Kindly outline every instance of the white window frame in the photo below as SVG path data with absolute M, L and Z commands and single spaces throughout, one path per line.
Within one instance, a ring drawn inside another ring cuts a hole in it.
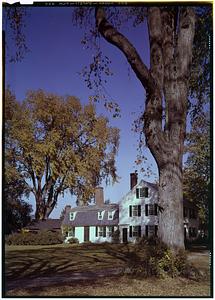
M 132 205 L 132 217 L 137 217 L 138 215 L 138 205 Z
M 105 211 L 99 211 L 97 215 L 98 216 L 98 220 L 103 220 L 104 215 Z
M 113 220 L 114 215 L 115 211 L 108 211 L 108 220 Z
M 68 232 L 68 237 L 75 237 L 75 227 L 73 227 L 69 229 Z
M 69 219 L 70 221 L 74 221 L 76 214 L 76 212 L 70 212 L 69 215 Z
M 105 227 L 103 226 L 98 226 L 98 237 L 104 237 L 104 233 Z
M 106 229 L 106 236 L 108 237 L 112 237 L 112 227 L 114 226 L 107 226 Z
M 139 237 L 139 226 L 132 226 L 132 237 Z
M 154 215 L 155 215 L 155 205 L 153 204 L 149 204 L 148 207 L 148 214 L 149 216 Z

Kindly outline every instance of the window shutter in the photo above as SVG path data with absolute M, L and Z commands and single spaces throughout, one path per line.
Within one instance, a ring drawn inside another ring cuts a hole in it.
M 104 228 L 103 231 L 103 237 L 106 237 L 106 226 L 102 227 Z
M 132 206 L 130 204 L 129 209 L 129 217 L 132 217 Z
M 141 237 L 141 226 L 138 226 L 138 237 Z
M 157 232 L 158 234 L 158 225 L 155 225 L 155 237 L 159 236 L 158 235 Z
M 138 205 L 138 216 L 141 216 L 141 205 Z
M 145 207 L 145 216 L 148 216 L 148 204 L 146 204 Z
M 98 226 L 96 226 L 96 231 L 95 236 L 98 237 Z
M 137 187 L 136 192 L 136 198 L 139 199 L 139 189 Z
M 158 205 L 156 204 L 154 204 L 154 209 L 156 217 L 158 214 Z
M 148 197 L 148 187 L 146 187 L 145 190 L 145 197 Z
M 129 237 L 132 237 L 132 226 L 129 226 Z
M 114 232 L 114 226 L 112 226 L 111 229 L 112 235 Z
M 145 234 L 147 238 L 148 236 L 148 225 L 146 225 L 145 228 Z

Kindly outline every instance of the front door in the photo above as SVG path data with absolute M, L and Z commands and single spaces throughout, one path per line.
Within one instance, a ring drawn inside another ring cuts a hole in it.
M 128 241 L 127 236 L 128 238 L 128 232 L 127 228 L 123 228 L 123 243 L 127 243 Z
M 85 242 L 89 241 L 89 226 L 85 226 L 84 229 L 84 240 Z

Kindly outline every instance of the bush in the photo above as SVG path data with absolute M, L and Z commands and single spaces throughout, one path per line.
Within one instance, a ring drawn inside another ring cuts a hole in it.
M 144 237 L 139 240 L 132 250 L 127 253 L 127 264 L 123 272 L 124 274 L 136 276 L 147 277 L 151 276 L 162 277 L 169 276 L 173 277 L 177 276 L 181 276 L 194 279 L 198 279 L 199 275 L 198 271 L 192 265 L 188 263 L 187 257 L 185 251 L 180 251 L 176 254 L 171 251 L 166 245 L 157 238 L 153 237 L 148 238 Z
M 59 232 L 43 231 L 39 231 L 38 233 L 26 232 L 15 233 L 10 235 L 6 238 L 6 244 L 11 245 L 46 245 L 61 244 L 63 241 L 61 234 Z
M 79 243 L 79 240 L 77 238 L 73 237 L 70 238 L 70 240 L 69 238 L 67 242 L 70 244 L 75 244 Z

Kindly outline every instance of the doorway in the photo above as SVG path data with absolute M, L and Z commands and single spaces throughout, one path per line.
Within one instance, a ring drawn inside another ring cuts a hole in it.
M 85 226 L 84 229 L 84 242 L 90 241 L 89 240 L 89 226 Z
M 123 228 L 123 243 L 127 243 L 128 241 L 128 229 L 127 228 Z

